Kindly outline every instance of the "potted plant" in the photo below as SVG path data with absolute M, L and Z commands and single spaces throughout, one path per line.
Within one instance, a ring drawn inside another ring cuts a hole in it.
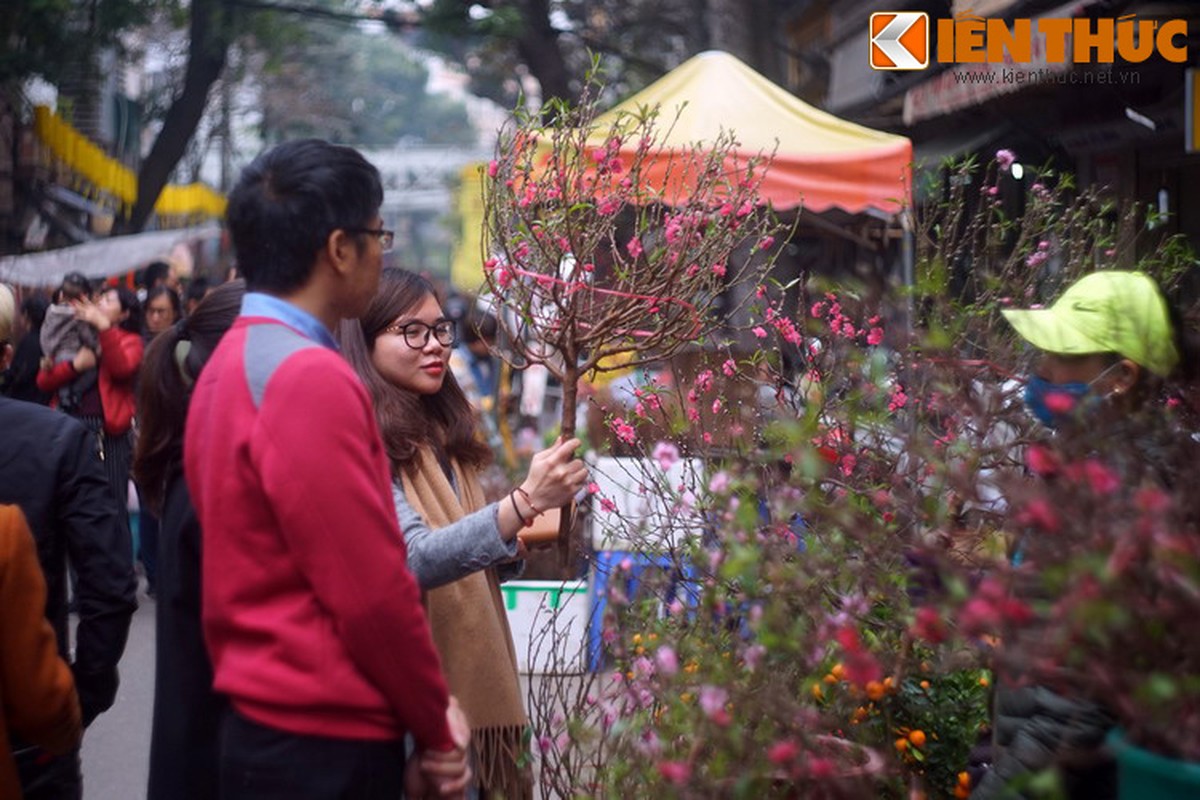
M 914 285 L 875 293 L 846 281 L 825 287 L 808 280 L 799 314 L 784 313 L 787 288 L 765 280 L 752 294 L 746 327 L 759 348 L 746 353 L 728 332 L 709 335 L 710 365 L 638 387 L 633 407 L 602 409 L 611 437 L 659 468 L 628 486 L 658 508 L 656 540 L 675 543 L 651 570 L 619 562 L 605 584 L 604 669 L 578 680 L 541 682 L 530 697 L 543 786 L 554 795 L 965 797 L 973 787 L 966 754 L 986 723 L 994 673 L 1048 683 L 1107 702 L 1130 742 L 1194 758 L 1200 676 L 1191 629 L 1200 593 L 1191 471 L 1167 487 L 1131 479 L 1118 492 L 1093 435 L 1046 437 L 1020 403 L 1028 355 L 1000 317 L 1000 308 L 1049 300 L 1072 278 L 1140 251 L 1117 233 L 1138 228 L 1098 195 L 1077 191 L 1065 176 L 1030 169 L 1025 212 L 1014 216 L 1006 200 L 1012 154 L 1002 151 L 986 170 L 969 161 L 953 169 L 942 199 L 916 216 L 918 274 Z M 1141 263 L 1167 284 L 1177 280 L 1181 251 L 1169 240 L 1152 243 Z M 560 287 L 557 255 L 536 276 L 519 274 L 518 319 L 533 319 L 531 286 Z M 587 512 L 614 529 L 626 522 L 616 502 L 596 491 Z M 1171 411 L 1164 418 L 1184 443 L 1193 428 Z M 564 341 L 588 324 L 585 314 L 553 333 Z M 1105 452 L 1117 458 L 1133 451 L 1114 434 Z M 533 247 L 534 221 L 508 223 Z M 683 457 L 704 465 L 681 476 L 670 467 Z M 784 345 L 797 348 L 799 360 L 788 364 L 778 355 Z

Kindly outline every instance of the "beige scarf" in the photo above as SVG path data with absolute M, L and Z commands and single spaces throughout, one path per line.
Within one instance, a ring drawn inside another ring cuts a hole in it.
M 517 766 L 517 760 L 525 754 L 524 733 L 527 722 L 519 687 L 516 656 L 495 569 L 489 568 L 425 593 L 427 613 L 451 693 L 457 697 L 470 721 L 478 763 L 478 783 L 485 792 L 514 800 L 533 798 L 530 768 Z M 456 461 L 453 466 L 458 496 L 430 448 L 420 449 L 414 470 L 402 470 L 401 479 L 407 501 L 435 532 L 486 505 L 477 474 L 465 472 Z

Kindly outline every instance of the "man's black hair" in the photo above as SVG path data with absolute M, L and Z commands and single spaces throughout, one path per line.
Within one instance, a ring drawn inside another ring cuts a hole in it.
M 33 294 L 26 297 L 22 302 L 21 309 L 29 318 L 31 326 L 36 330 L 42 326 L 49 304 L 48 299 L 40 294 Z
M 203 276 L 197 276 L 190 281 L 185 289 L 183 299 L 185 303 L 191 301 L 198 302 L 203 299 L 212 286 L 211 282 Z
M 243 173 L 229 197 L 226 219 L 242 276 L 249 290 L 283 295 L 302 287 L 310 278 L 318 253 L 334 230 L 367 227 L 372 223 L 382 203 L 383 193 L 379 172 L 355 149 L 314 139 L 286 142 L 259 156 Z
M 140 276 L 139 285 L 147 290 L 153 288 L 157 285 L 165 284 L 170 276 L 170 265 L 164 261 L 158 260 L 151 263 L 145 267 Z

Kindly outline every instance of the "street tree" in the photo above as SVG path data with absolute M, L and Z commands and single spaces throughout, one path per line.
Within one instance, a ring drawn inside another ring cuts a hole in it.
M 421 42 L 463 64 L 472 78 L 474 91 L 511 107 L 522 92 L 520 83 L 512 78 L 525 72 L 539 84 L 542 101 L 556 99 L 573 100 L 578 94 L 593 53 L 601 58 L 608 92 L 621 96 L 640 89 L 694 54 L 712 48 L 727 50 L 767 74 L 774 74 L 777 49 L 773 43 L 781 0 L 488 0 L 437 0 L 419 6 L 422 20 Z

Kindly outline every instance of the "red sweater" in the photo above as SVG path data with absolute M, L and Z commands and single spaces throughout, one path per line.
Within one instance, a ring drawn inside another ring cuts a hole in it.
M 336 353 L 271 319 L 240 317 L 221 342 L 198 381 L 189 410 L 185 441 L 185 474 L 203 532 L 203 624 L 217 691 L 227 694 L 238 711 L 258 723 L 294 733 L 352 739 L 395 740 L 411 731 L 421 749 L 449 750 L 453 745 L 445 718 L 448 696 L 415 581 L 406 565 L 406 555 L 391 498 L 389 470 L 368 393 L 346 362 Z
M 141 335 L 113 326 L 99 334 L 100 347 L 99 370 L 97 383 L 103 411 L 105 432 L 113 436 L 120 436 L 130 430 L 135 412 L 135 384 L 144 351 L 144 343 Z M 78 377 L 73 365 L 69 360 L 55 364 L 50 370 L 40 370 L 37 376 L 37 386 L 42 392 L 53 393 Z

